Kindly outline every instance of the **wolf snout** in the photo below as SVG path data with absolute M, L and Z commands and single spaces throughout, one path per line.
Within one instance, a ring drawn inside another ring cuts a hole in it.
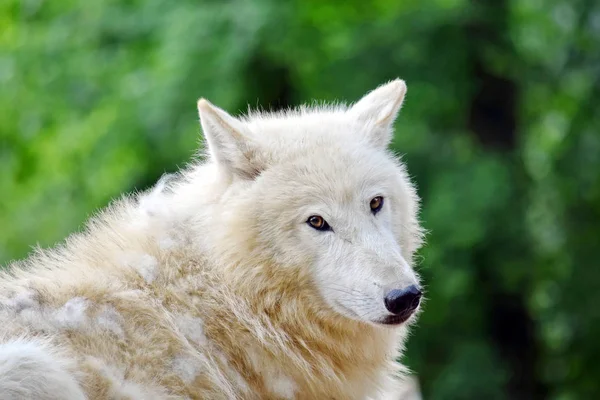
M 395 315 L 405 314 L 410 313 L 418 307 L 421 299 L 422 293 L 416 285 L 411 285 L 403 289 L 392 289 L 385 295 L 384 302 L 388 311 Z

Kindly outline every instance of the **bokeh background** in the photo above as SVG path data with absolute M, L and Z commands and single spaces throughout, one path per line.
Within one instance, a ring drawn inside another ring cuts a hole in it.
M 50 246 L 78 228 L 90 214 L 124 192 L 147 188 L 163 174 L 185 164 L 197 148 L 200 131 L 194 102 L 202 96 L 234 113 L 247 111 L 247 106 L 279 109 L 315 99 L 352 101 L 386 80 L 401 76 L 408 83 L 408 96 L 397 124 L 394 148 L 404 156 L 424 202 L 422 220 L 429 233 L 427 246 L 420 252 L 419 267 L 427 286 L 429 302 L 409 342 L 405 361 L 418 376 L 424 399 L 593 399 L 600 395 L 600 107 L 600 2 L 589 0 L 375 0 L 371 1 L 277 0 L 223 0 L 219 1 L 165 0 L 2 0 L 0 10 L 0 263 L 25 256 L 33 245 Z

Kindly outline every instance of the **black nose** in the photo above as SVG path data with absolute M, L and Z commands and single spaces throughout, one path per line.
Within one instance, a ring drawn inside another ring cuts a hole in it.
M 403 289 L 393 289 L 386 294 L 384 302 L 387 310 L 396 315 L 413 312 L 419 305 L 422 294 L 420 290 L 415 285 L 411 285 Z

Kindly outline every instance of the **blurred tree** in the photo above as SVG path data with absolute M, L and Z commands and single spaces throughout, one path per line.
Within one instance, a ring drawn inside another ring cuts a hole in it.
M 406 362 L 418 373 L 425 399 L 568 399 L 591 398 L 600 391 L 597 335 L 600 331 L 598 247 L 600 234 L 600 123 L 596 105 L 600 99 L 600 3 L 592 0 L 501 0 L 494 2 L 472 0 L 276 1 L 109 0 L 105 2 L 6 0 L 0 4 L 0 206 L 0 261 L 26 256 L 32 244 L 50 245 L 74 231 L 89 214 L 123 192 L 147 187 L 164 172 L 186 162 L 197 146 L 199 133 L 194 102 L 202 95 L 233 112 L 246 111 L 247 105 L 276 109 L 315 99 L 354 99 L 383 81 L 399 76 L 408 81 L 408 98 L 398 122 L 394 148 L 403 155 L 424 199 L 422 219 L 429 233 L 420 268 L 427 285 L 427 306 L 409 343 Z

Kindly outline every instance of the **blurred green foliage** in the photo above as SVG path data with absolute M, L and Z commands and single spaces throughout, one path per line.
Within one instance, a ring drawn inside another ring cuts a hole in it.
M 48 247 L 82 225 L 89 214 L 123 192 L 144 188 L 189 159 L 198 145 L 199 127 L 194 103 L 200 95 L 231 111 L 246 111 L 247 105 L 277 108 L 315 99 L 352 101 L 384 81 L 399 76 L 408 82 L 408 97 L 396 127 L 395 149 L 403 155 L 424 199 L 422 221 L 430 233 L 419 264 L 428 290 L 426 308 L 409 342 L 406 362 L 418 374 L 425 399 L 592 399 L 600 392 L 600 289 L 600 132 L 600 2 L 579 0 L 405 0 L 343 1 L 304 0 L 205 1 L 129 0 L 4 0 L 0 5 L 0 262 L 25 256 L 35 243 Z

